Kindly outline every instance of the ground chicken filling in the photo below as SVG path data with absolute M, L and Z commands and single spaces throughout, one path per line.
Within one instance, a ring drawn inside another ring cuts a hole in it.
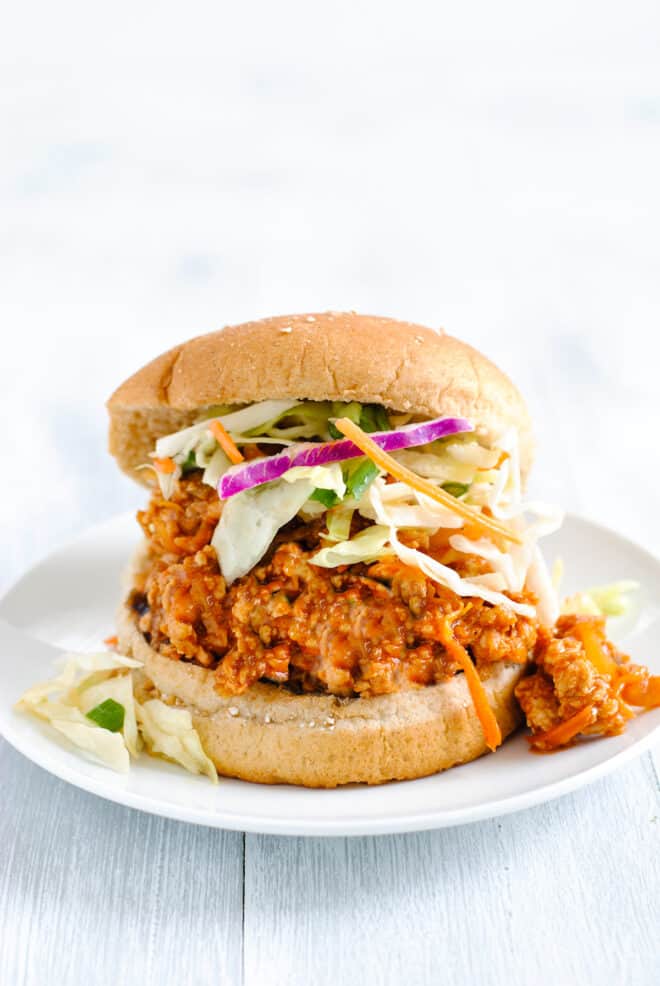
M 634 664 L 607 639 L 604 618 L 589 616 L 566 615 L 560 617 L 552 631 L 543 628 L 539 630 L 534 656 L 537 671 L 517 684 L 516 695 L 529 725 L 534 731 L 533 743 L 539 749 L 551 749 L 570 741 L 579 733 L 590 735 L 616 735 L 623 731 L 627 722 L 635 713 L 632 705 L 646 705 L 646 687 L 650 680 L 648 669 Z
M 604 659 L 620 664 L 627 661 L 605 637 L 602 619 L 563 616 L 552 631 L 504 606 L 494 606 L 476 598 L 467 601 L 395 559 L 326 569 L 310 564 L 310 558 L 323 544 L 324 520 L 305 523 L 296 519 L 280 531 L 267 556 L 248 574 L 227 587 L 210 542 L 222 508 L 217 493 L 194 473 L 181 479 L 170 500 L 155 491 L 146 510 L 137 514 L 149 544 L 150 564 L 137 581 L 131 597 L 141 630 L 152 646 L 168 658 L 190 661 L 214 670 L 220 693 L 240 694 L 262 678 L 304 692 L 322 692 L 342 696 L 372 696 L 445 681 L 461 670 L 442 644 L 441 624 L 452 614 L 452 635 L 466 650 L 484 679 L 495 662 L 536 663 L 536 672 L 519 683 L 516 693 L 530 726 L 539 737 L 538 747 L 551 747 L 557 725 L 581 717 L 579 732 L 619 733 L 632 712 L 622 697 L 622 684 L 593 665 L 580 625 L 589 624 Z M 448 557 L 447 544 L 424 536 L 409 543 L 453 565 L 464 575 L 484 572 L 482 560 L 472 556 Z M 627 682 L 639 679 L 645 670 L 628 665 Z M 512 598 L 533 603 L 535 597 L 525 592 Z
M 140 628 L 157 651 L 174 659 L 186 659 L 215 670 L 218 689 L 225 694 L 240 694 L 260 679 L 286 684 L 298 690 L 328 692 L 339 696 L 376 695 L 444 681 L 460 669 L 439 641 L 441 621 L 465 602 L 454 593 L 394 559 L 327 569 L 310 564 L 310 558 L 323 544 L 324 521 L 305 523 L 295 520 L 280 531 L 267 557 L 247 575 L 227 587 L 210 541 L 221 507 L 216 493 L 195 476 L 183 479 L 169 501 L 154 492 L 147 510 L 137 515 L 150 545 L 151 565 L 133 594 L 133 605 L 140 614 Z M 467 649 L 480 670 L 497 661 L 525 663 L 537 640 L 537 624 L 505 607 L 493 607 L 476 598 L 453 626 L 455 638 Z M 466 558 L 462 569 L 481 570 L 482 560 Z

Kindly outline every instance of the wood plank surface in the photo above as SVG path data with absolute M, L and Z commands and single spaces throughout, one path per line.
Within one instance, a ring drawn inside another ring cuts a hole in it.
M 347 983 L 383 985 L 449 983 L 485 986 L 528 986 L 532 983 L 571 985 L 604 983 L 656 986 L 660 979 L 657 890 L 660 883 L 660 827 L 656 783 L 648 756 L 613 776 L 558 801 L 503 818 L 442 831 L 392 837 L 319 840 L 247 836 L 245 887 L 245 986 L 302 986 Z
M 193 826 L 152 816 L 107 802 L 77 789 L 44 772 L 0 740 L 0 774 L 3 794 L 0 815 L 0 985 L 5 986 L 123 986 L 176 983 L 197 986 L 233 986 L 241 982 L 242 946 L 243 835 Z

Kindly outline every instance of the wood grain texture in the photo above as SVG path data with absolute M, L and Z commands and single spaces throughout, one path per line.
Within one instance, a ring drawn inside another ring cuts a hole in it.
M 655 986 L 660 980 L 660 945 L 656 899 L 660 878 L 660 822 L 655 784 L 648 757 L 575 795 L 505 818 L 433 833 L 377 838 L 314 840 L 247 836 L 245 888 L 245 986 L 303 986 L 341 983 L 388 984 L 441 982 L 485 986 L 527 986 L 531 983 L 556 984 L 629 983 L 638 986 Z
M 0 773 L 3 795 L 0 817 L 0 985 L 5 986 L 42 986 L 48 982 L 60 986 L 118 986 L 122 984 L 189 984 L 199 986 L 233 986 L 241 981 L 242 945 L 243 836 L 166 820 L 102 801 L 48 775 L 0 740 Z

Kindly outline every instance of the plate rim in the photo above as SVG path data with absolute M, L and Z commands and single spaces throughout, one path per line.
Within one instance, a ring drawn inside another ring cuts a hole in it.
M 552 801 L 586 786 L 624 766 L 627 762 L 639 758 L 654 745 L 660 733 L 660 719 L 647 733 L 606 759 L 562 778 L 524 792 L 466 807 L 433 810 L 404 815 L 388 815 L 378 818 L 362 818 L 358 816 L 345 816 L 335 821 L 331 818 L 286 819 L 237 812 L 215 811 L 162 802 L 151 796 L 109 785 L 100 773 L 98 778 L 81 773 L 58 758 L 55 745 L 52 757 L 44 750 L 34 751 L 18 730 L 12 730 L 12 711 L 4 722 L 0 718 L 0 734 L 20 754 L 43 770 L 88 793 L 131 809 L 191 824 L 247 833 L 297 837 L 334 837 L 399 834 L 453 827 L 499 817 Z M 0 615 L 7 598 L 29 577 L 74 545 L 104 528 L 132 517 L 132 511 L 124 511 L 88 527 L 61 545 L 48 552 L 17 577 L 0 595 Z M 660 558 L 630 538 L 605 525 L 573 512 L 566 512 L 566 518 L 588 527 L 597 535 L 604 534 L 640 554 L 660 569 Z M 607 743 L 609 738 L 600 738 L 594 742 Z
M 2 732 L 2 736 L 16 751 L 41 769 L 83 791 L 119 805 L 158 816 L 201 826 L 245 833 L 297 837 L 354 837 L 402 834 L 456 827 L 507 815 L 553 801 L 589 785 L 643 755 L 655 743 L 660 726 L 659 722 L 647 735 L 637 740 L 610 758 L 555 782 L 496 801 L 490 801 L 471 807 L 369 819 L 348 816 L 336 821 L 305 818 L 299 821 L 246 814 L 206 811 L 200 808 L 192 810 L 154 800 L 148 796 L 107 786 L 102 779 L 96 780 L 68 767 L 54 756 L 51 763 L 49 757 L 25 751 L 20 737 L 10 732 Z M 596 742 L 607 742 L 607 738 L 599 738 Z

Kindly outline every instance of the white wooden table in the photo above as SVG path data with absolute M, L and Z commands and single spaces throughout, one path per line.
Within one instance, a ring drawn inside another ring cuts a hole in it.
M 254 315 L 319 308 L 355 308 L 445 325 L 491 355 L 522 385 L 537 421 L 540 450 L 533 491 L 617 528 L 660 555 L 658 404 L 660 85 L 657 60 L 658 5 L 635 0 L 617 13 L 595 3 L 554 5 L 539 18 L 526 4 L 430 11 L 432 5 L 330 5 L 284 3 L 204 10 L 200 20 L 154 7 L 153 19 L 117 4 L 102 23 L 98 11 L 78 1 L 33 13 L 18 7 L 0 41 L 3 68 L 0 115 L 6 145 L 0 162 L 2 381 L 0 390 L 2 559 L 0 587 L 90 523 L 140 504 L 142 496 L 105 456 L 103 401 L 115 384 L 144 360 L 189 334 Z M 349 840 L 290 839 L 223 833 L 142 815 L 84 794 L 47 775 L 0 742 L 0 986 L 156 984 L 417 984 L 577 986 L 660 983 L 658 752 L 571 796 L 513 816 L 437 833 Z

